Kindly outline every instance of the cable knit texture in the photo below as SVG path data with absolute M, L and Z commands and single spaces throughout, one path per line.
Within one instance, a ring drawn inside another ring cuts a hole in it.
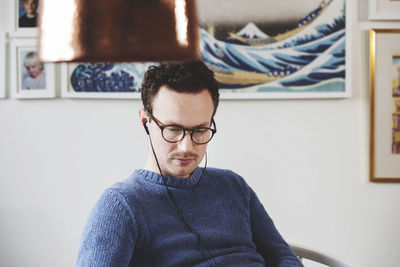
M 161 175 L 145 170 L 137 170 L 126 180 L 116 184 L 104 192 L 92 210 L 84 229 L 76 266 L 210 266 L 271 266 L 290 267 L 303 266 L 280 235 L 254 192 L 239 175 L 227 170 L 207 168 L 200 183 L 198 184 L 203 168 L 196 168 L 192 175 L 186 179 L 166 177 L 166 182 L 174 196 L 179 207 L 188 223 L 200 236 L 204 243 L 200 242 L 197 236 L 187 228 L 180 218 L 177 210 L 167 193 Z

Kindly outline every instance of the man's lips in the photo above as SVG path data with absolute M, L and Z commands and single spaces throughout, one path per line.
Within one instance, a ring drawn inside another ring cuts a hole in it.
M 194 159 L 192 158 L 175 158 L 173 159 L 181 165 L 187 165 L 194 161 Z

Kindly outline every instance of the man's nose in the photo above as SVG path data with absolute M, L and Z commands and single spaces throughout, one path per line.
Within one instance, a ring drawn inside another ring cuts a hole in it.
M 193 142 L 191 139 L 191 132 L 187 131 L 186 130 L 184 138 L 178 143 L 179 149 L 183 151 L 189 151 L 193 150 L 194 143 Z

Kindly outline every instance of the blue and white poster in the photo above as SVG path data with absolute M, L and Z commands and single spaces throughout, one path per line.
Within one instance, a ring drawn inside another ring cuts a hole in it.
M 307 0 L 298 2 L 290 0 L 250 0 L 245 2 L 230 0 L 203 0 L 198 2 L 201 59 L 213 70 L 220 87 L 222 97 L 231 98 L 304 98 L 345 97 L 350 96 L 349 88 L 346 87 L 346 9 L 345 0 Z M 70 74 L 70 83 L 75 92 L 131 93 L 140 92 L 142 79 L 147 67 L 155 63 L 137 63 L 133 64 L 79 64 Z

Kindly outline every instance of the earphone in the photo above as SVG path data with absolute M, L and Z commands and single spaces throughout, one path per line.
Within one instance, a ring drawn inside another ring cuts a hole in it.
M 142 124 L 146 132 L 149 137 L 149 139 L 152 151 L 159 171 L 162 178 L 163 182 L 165 188 L 169 199 L 171 200 L 175 207 L 182 222 L 188 230 L 195 234 L 199 242 L 205 249 L 210 255 L 211 258 L 215 266 L 217 266 L 215 259 L 211 255 L 210 249 L 208 247 L 203 239 L 200 235 L 186 220 L 182 212 L 177 203 L 176 199 L 174 195 L 170 190 L 169 187 L 166 182 L 166 179 L 163 174 L 160 167 L 157 156 L 154 149 L 152 141 L 147 124 L 147 120 Z M 201 175 L 198 181 L 193 190 L 194 191 L 196 190 L 202 180 L 205 171 L 207 167 L 207 151 L 205 154 L 205 166 L 202 171 Z
M 149 130 L 146 124 L 147 124 L 147 119 L 144 123 L 143 121 L 143 126 L 147 134 L 148 136 L 149 134 Z

